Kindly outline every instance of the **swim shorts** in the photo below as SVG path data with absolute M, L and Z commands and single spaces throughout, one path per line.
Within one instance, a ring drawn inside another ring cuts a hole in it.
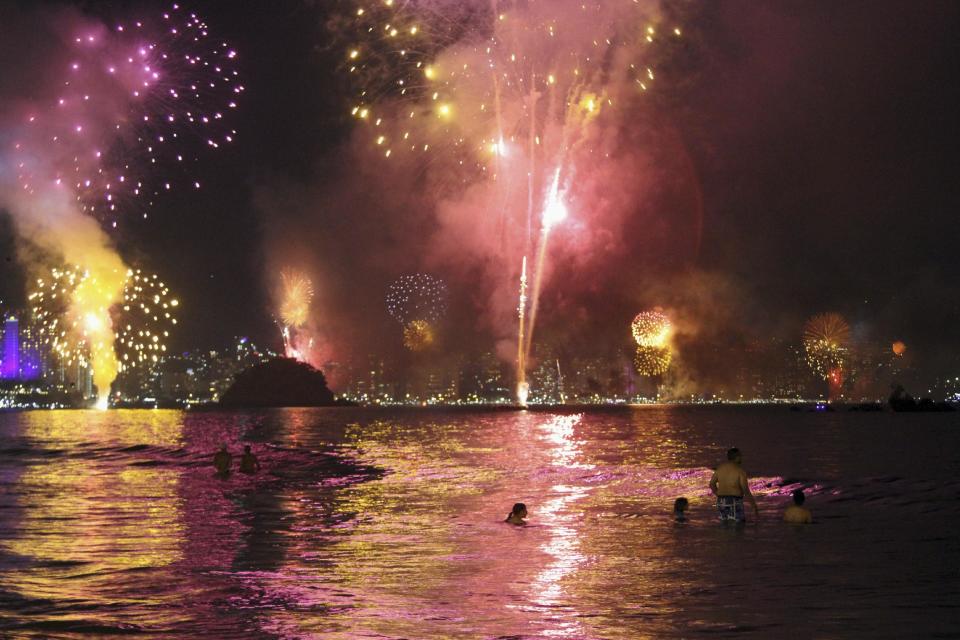
M 721 521 L 726 521 L 745 522 L 745 518 L 743 502 L 743 497 L 739 496 L 717 496 L 717 506 Z

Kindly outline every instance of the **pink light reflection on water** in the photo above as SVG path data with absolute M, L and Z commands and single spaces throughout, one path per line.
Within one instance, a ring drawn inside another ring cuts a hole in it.
M 134 619 L 149 631 L 169 629 L 178 637 L 261 637 L 541 637 L 582 638 L 684 637 L 746 621 L 779 619 L 799 588 L 817 601 L 822 587 L 780 579 L 796 560 L 795 549 L 842 535 L 851 503 L 828 500 L 850 485 L 819 472 L 824 465 L 796 466 L 764 425 L 755 430 L 747 472 L 760 472 L 750 483 L 759 500 L 761 525 L 735 530 L 716 526 L 717 512 L 706 483 L 732 435 L 700 434 L 702 419 L 681 430 L 679 409 L 616 414 L 588 411 L 575 416 L 528 412 L 468 413 L 434 411 L 381 413 L 345 409 L 236 414 L 163 412 L 51 413 L 2 416 L 13 433 L 51 449 L 51 456 L 14 464 L 18 509 L 3 514 L 21 541 L 12 550 L 47 563 L 64 555 L 91 563 L 78 568 L 10 565 L 2 576 L 6 587 L 26 597 L 61 598 L 38 613 L 16 613 L 58 620 L 74 615 L 77 596 L 91 609 L 84 617 L 110 624 Z M 255 477 L 214 478 L 208 459 L 223 441 L 235 452 L 248 441 L 265 466 Z M 823 497 L 809 500 L 819 525 L 802 531 L 785 530 L 780 520 L 791 490 L 799 487 Z M 770 594 L 734 585 L 745 604 L 731 606 L 725 589 L 727 565 L 744 562 L 778 593 Z M 865 528 L 849 535 L 850 547 L 818 550 L 830 561 L 855 557 L 873 529 Z M 512 527 L 502 520 L 516 500 L 529 505 L 530 527 Z M 690 523 L 676 526 L 670 519 L 674 497 L 691 497 Z M 863 481 L 862 497 L 890 494 L 890 484 Z M 743 413 L 736 413 L 725 428 L 741 442 Z M 715 563 L 716 545 L 724 545 L 736 562 Z M 890 500 L 858 506 L 873 509 L 886 521 Z M 885 573 L 865 553 L 860 571 Z M 856 472 L 858 478 L 875 471 L 872 461 Z M 18 448 L 6 453 L 14 463 L 24 454 Z M 832 564 L 817 562 L 816 572 L 829 571 Z M 846 441 L 830 449 L 847 455 Z M 130 602 L 119 614 L 115 602 Z
M 549 529 L 549 538 L 540 548 L 551 560 L 533 580 L 529 590 L 529 597 L 534 606 L 530 608 L 541 613 L 543 609 L 549 609 L 558 622 L 557 628 L 541 630 L 542 635 L 550 637 L 582 637 L 585 631 L 577 619 L 579 612 L 572 606 L 565 604 L 564 580 L 576 573 L 586 557 L 580 553 L 578 528 L 584 520 L 572 507 L 573 503 L 587 496 L 594 487 L 576 486 L 560 484 L 551 487 L 552 498 L 541 505 L 537 512 L 537 520 L 540 525 Z M 542 439 L 550 445 L 547 451 L 553 465 L 567 468 L 592 469 L 594 465 L 579 463 L 580 452 L 574 429 L 582 420 L 582 414 L 552 416 L 539 427 Z

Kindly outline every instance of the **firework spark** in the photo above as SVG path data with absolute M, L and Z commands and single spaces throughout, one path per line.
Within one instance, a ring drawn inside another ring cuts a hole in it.
M 423 320 L 431 323 L 435 323 L 442 319 L 446 312 L 447 296 L 447 288 L 443 281 L 427 274 L 420 273 L 402 276 L 390 285 L 386 299 L 387 310 L 391 316 L 403 325 L 415 320 Z
M 843 317 L 835 313 L 823 313 L 811 317 L 804 326 L 803 342 L 808 366 L 819 376 L 825 380 L 831 381 L 842 377 L 841 373 L 846 367 L 850 329 Z
M 526 380 L 526 365 L 525 318 L 527 299 L 527 263 L 526 256 L 523 256 L 519 292 L 518 315 L 519 324 L 518 333 L 517 378 L 516 398 L 518 403 L 521 407 L 526 406 L 529 393 L 529 385 Z
M 77 267 L 53 268 L 48 276 L 38 278 L 32 291 L 28 294 L 27 298 L 34 324 L 40 328 L 43 344 L 68 364 L 75 362 L 83 365 L 87 364 L 88 352 L 82 331 L 74 331 L 75 321 L 68 320 L 66 316 L 71 304 L 71 299 L 79 284 L 89 275 Z
M 280 318 L 287 327 L 301 327 L 308 321 L 313 294 L 312 282 L 306 275 L 295 271 L 283 271 L 281 275 L 282 293 L 279 311 Z
M 413 320 L 406 324 L 403 330 L 403 338 L 404 346 L 415 352 L 425 351 L 434 345 L 436 337 L 434 328 L 430 323 L 424 320 Z
M 183 167 L 193 188 L 199 188 L 201 182 L 188 169 L 199 157 L 195 148 L 214 149 L 232 141 L 236 135 L 227 123 L 242 89 L 234 64 L 238 55 L 223 42 L 212 38 L 204 20 L 176 6 L 154 19 L 106 26 L 74 18 L 64 54 L 70 61 L 62 68 L 54 99 L 34 102 L 17 122 L 4 122 L 5 143 L 0 150 L 0 163 L 14 170 L 0 173 L 0 206 L 11 212 L 19 234 L 55 260 L 83 266 L 64 269 L 56 284 L 70 292 L 57 294 L 59 311 L 37 311 L 48 317 L 50 348 L 64 360 L 89 364 L 100 396 L 98 406 L 105 407 L 111 384 L 123 365 L 116 356 L 117 324 L 111 314 L 117 304 L 123 304 L 129 271 L 100 227 L 116 227 L 118 219 L 134 210 L 145 213 L 155 194 L 173 187 L 172 167 Z M 142 343 L 121 324 L 122 348 Z M 32 302 L 41 308 L 48 300 L 37 295 Z
M 672 324 L 668 316 L 658 308 L 651 311 L 645 311 L 636 315 L 631 324 L 631 331 L 634 339 L 640 347 L 662 348 L 668 346 L 673 332 Z
M 638 313 L 634 318 L 631 324 L 631 333 L 638 346 L 635 354 L 634 363 L 637 371 L 640 375 L 652 377 L 662 375 L 669 369 L 673 357 L 671 341 L 673 333 L 673 326 L 669 317 L 659 308 Z
M 199 188 L 200 180 L 189 173 L 201 149 L 216 149 L 235 140 L 237 134 L 228 123 L 244 87 L 239 82 L 236 52 L 225 43 L 210 36 L 207 23 L 176 5 L 153 20 L 118 24 L 109 29 L 97 24 L 78 28 L 70 44 L 70 58 L 59 93 L 50 105 L 39 105 L 27 114 L 12 146 L 21 190 L 34 194 L 49 186 L 70 191 L 82 211 L 115 228 L 119 217 L 132 208 L 145 212 L 159 192 L 172 189 L 173 180 L 159 177 L 158 168 L 169 174 L 173 167 L 181 167 L 191 188 Z
M 513 3 L 505 8 L 486 0 L 391 1 L 387 2 L 349 2 L 327 24 L 342 53 L 342 69 L 353 81 L 357 93 L 349 112 L 371 128 L 371 138 L 387 159 L 401 154 L 452 153 L 483 171 L 494 169 L 512 146 L 526 139 L 534 148 L 544 146 L 543 134 L 547 120 L 562 122 L 596 116 L 602 108 L 612 106 L 615 100 L 604 88 L 609 81 L 625 84 L 640 96 L 654 84 L 656 62 L 664 45 L 680 37 L 680 30 L 659 24 L 654 4 L 629 0 L 553 0 L 548 3 Z
M 179 307 L 179 299 L 172 297 L 168 286 L 155 274 L 149 275 L 138 269 L 130 269 L 127 273 L 123 294 L 123 301 L 116 318 L 117 332 L 117 351 L 120 363 L 120 371 L 146 364 L 158 362 L 166 352 L 171 330 L 177 324 L 176 313 Z
M 543 282 L 547 251 L 551 231 L 555 225 L 564 220 L 568 214 L 567 207 L 560 192 L 560 170 L 557 169 L 547 196 L 542 216 L 540 236 L 537 251 L 536 266 L 531 297 L 531 305 L 524 357 L 524 361 L 529 360 L 534 330 L 539 308 L 540 295 Z
M 604 115 L 628 114 L 653 84 L 658 60 L 682 33 L 675 25 L 660 24 L 657 3 L 647 0 L 551 0 L 547 2 L 493 2 L 489 0 L 432 0 L 344 1 L 327 26 L 341 51 L 344 69 L 357 91 L 350 109 L 361 133 L 383 157 L 425 168 L 437 190 L 452 198 L 480 181 L 489 181 L 489 220 L 477 219 L 476 224 L 495 228 L 500 241 L 489 257 L 512 270 L 523 255 L 533 255 L 530 308 L 518 359 L 518 386 L 525 380 L 521 372 L 529 356 L 545 280 L 550 232 L 571 213 L 580 160 L 596 162 L 603 152 L 592 127 Z M 521 180 L 527 193 L 523 203 L 512 196 Z
M 669 368 L 672 361 L 672 350 L 668 347 L 644 346 L 638 346 L 635 355 L 634 362 L 637 372 L 643 376 L 653 377 L 663 375 Z
M 280 328 L 286 357 L 302 361 L 308 361 L 314 340 L 303 331 L 303 326 L 309 321 L 313 294 L 312 281 L 303 273 L 293 270 L 283 270 L 280 275 L 281 289 L 278 310 Z
M 48 275 L 38 278 L 28 297 L 34 324 L 39 328 L 42 343 L 65 365 L 91 366 L 96 374 L 106 371 L 116 373 L 146 363 L 156 363 L 166 351 L 171 328 L 177 324 L 175 313 L 180 301 L 171 297 L 169 289 L 157 275 L 147 275 L 138 269 L 112 274 L 106 280 L 77 265 L 51 269 Z M 122 301 L 119 305 L 107 304 L 106 299 L 113 296 L 103 294 L 104 282 L 111 287 L 115 281 L 121 281 Z

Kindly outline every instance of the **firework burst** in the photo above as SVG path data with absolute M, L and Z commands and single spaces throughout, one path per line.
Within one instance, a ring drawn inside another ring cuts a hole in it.
M 652 88 L 662 48 L 681 36 L 680 28 L 660 24 L 654 3 L 631 0 L 554 0 L 550 2 L 498 3 L 485 0 L 359 1 L 341 2 L 327 26 L 339 48 L 344 71 L 354 82 L 356 93 L 350 111 L 356 119 L 371 126 L 371 138 L 387 158 L 407 153 L 453 152 L 484 171 L 491 169 L 516 145 L 541 147 L 546 121 L 582 120 L 614 105 L 615 99 L 605 88 L 611 82 L 631 87 L 636 96 Z
M 88 352 L 83 333 L 74 331 L 78 324 L 78 320 L 68 320 L 67 315 L 73 294 L 81 282 L 89 275 L 78 267 L 52 268 L 48 276 L 37 278 L 33 289 L 27 296 L 33 322 L 40 330 L 42 344 L 53 352 L 66 364 L 76 363 L 87 364 Z
M 313 339 L 302 329 L 310 317 L 311 305 L 313 298 L 313 288 L 311 280 L 302 272 L 291 270 L 283 270 L 280 275 L 281 287 L 278 313 L 281 332 L 286 357 L 306 362 L 309 358 L 313 345 Z
M 313 289 L 311 280 L 304 274 L 294 271 L 282 271 L 281 276 L 282 293 L 279 311 L 279 315 L 284 325 L 295 328 L 303 326 L 309 318 L 310 309 L 313 296 Z
M 136 268 L 117 275 L 122 281 L 122 303 L 102 308 L 101 279 L 77 265 L 51 269 L 48 275 L 38 278 L 28 296 L 33 322 L 39 329 L 42 345 L 56 355 L 63 365 L 91 366 L 102 371 L 106 368 L 118 372 L 146 363 L 157 362 L 166 351 L 171 328 L 177 324 L 175 313 L 180 301 L 170 296 L 170 290 L 157 275 L 149 275 Z M 106 361 L 115 353 L 118 357 L 115 364 Z
M 210 36 L 208 25 L 196 15 L 174 5 L 155 19 L 116 24 L 110 28 L 94 24 L 75 30 L 59 94 L 51 104 L 37 106 L 27 114 L 13 146 L 21 189 L 31 194 L 50 185 L 67 190 L 75 196 L 81 210 L 115 227 L 119 216 L 132 207 L 144 212 L 159 192 L 173 187 L 171 178 L 161 179 L 157 173 L 181 167 L 191 188 L 200 188 L 199 179 L 189 174 L 201 148 L 215 149 L 234 140 L 237 134 L 227 122 L 243 89 L 236 66 L 237 53 L 225 43 Z
M 524 255 L 533 256 L 529 312 L 518 349 L 518 387 L 525 382 L 522 370 L 530 354 L 542 288 L 546 286 L 550 231 L 575 212 L 577 175 L 585 161 L 595 163 L 605 151 L 595 145 L 601 138 L 595 125 L 634 113 L 638 102 L 652 88 L 659 61 L 681 36 L 679 27 L 661 23 L 658 3 L 651 0 L 560 0 L 517 2 L 478 0 L 337 0 L 328 26 L 341 56 L 342 66 L 356 91 L 349 109 L 358 124 L 358 135 L 383 157 L 428 172 L 433 192 L 453 200 L 477 183 L 488 180 L 489 213 L 475 222 L 500 241 L 483 249 L 510 272 Z
M 434 345 L 436 337 L 434 328 L 430 323 L 424 320 L 412 320 L 404 326 L 403 333 L 403 342 L 405 347 L 415 352 L 425 351 Z
M 638 346 L 635 354 L 634 363 L 636 369 L 639 374 L 643 376 L 652 377 L 663 375 L 669 368 L 672 361 L 672 350 L 668 347 L 642 346 Z
M 850 329 L 843 317 L 835 313 L 823 313 L 811 317 L 804 326 L 803 341 L 808 366 L 819 376 L 825 380 L 831 381 L 840 378 L 841 373 L 846 367 Z
M 166 352 L 171 330 L 178 323 L 175 315 L 179 305 L 179 300 L 171 296 L 170 288 L 155 274 L 149 275 L 138 269 L 130 269 L 127 273 L 123 294 L 123 301 L 118 311 L 115 323 L 117 327 L 117 352 L 120 363 L 120 371 L 150 363 L 156 363 Z
M 673 332 L 673 327 L 669 317 L 658 308 L 651 311 L 645 311 L 636 315 L 631 324 L 631 331 L 634 339 L 640 347 L 662 348 L 668 346 Z
M 402 276 L 390 285 L 386 299 L 386 304 L 389 314 L 403 326 L 415 320 L 422 320 L 432 324 L 436 323 L 443 318 L 446 312 L 447 298 L 447 288 L 443 281 L 427 274 L 420 273 Z

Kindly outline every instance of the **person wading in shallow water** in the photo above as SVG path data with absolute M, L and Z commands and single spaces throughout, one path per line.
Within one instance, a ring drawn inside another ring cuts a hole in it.
M 213 461 L 218 476 L 225 477 L 229 475 L 233 457 L 227 449 L 227 445 L 224 443 L 214 456 Z
M 249 474 L 253 474 L 260 469 L 260 464 L 257 458 L 251 451 L 250 445 L 244 445 L 244 452 L 241 458 L 239 469 L 241 473 Z
M 746 521 L 743 505 L 743 501 L 745 497 L 749 500 L 753 508 L 755 517 L 760 517 L 756 501 L 749 489 L 747 475 L 741 466 L 742 456 L 738 448 L 732 448 L 727 451 L 727 461 L 718 466 L 711 479 L 709 485 L 712 492 L 717 498 L 717 507 L 722 521 L 733 521 L 741 524 Z
M 527 525 L 525 519 L 528 514 L 527 509 L 524 503 L 515 503 L 510 514 L 509 513 L 504 522 L 519 526 Z

